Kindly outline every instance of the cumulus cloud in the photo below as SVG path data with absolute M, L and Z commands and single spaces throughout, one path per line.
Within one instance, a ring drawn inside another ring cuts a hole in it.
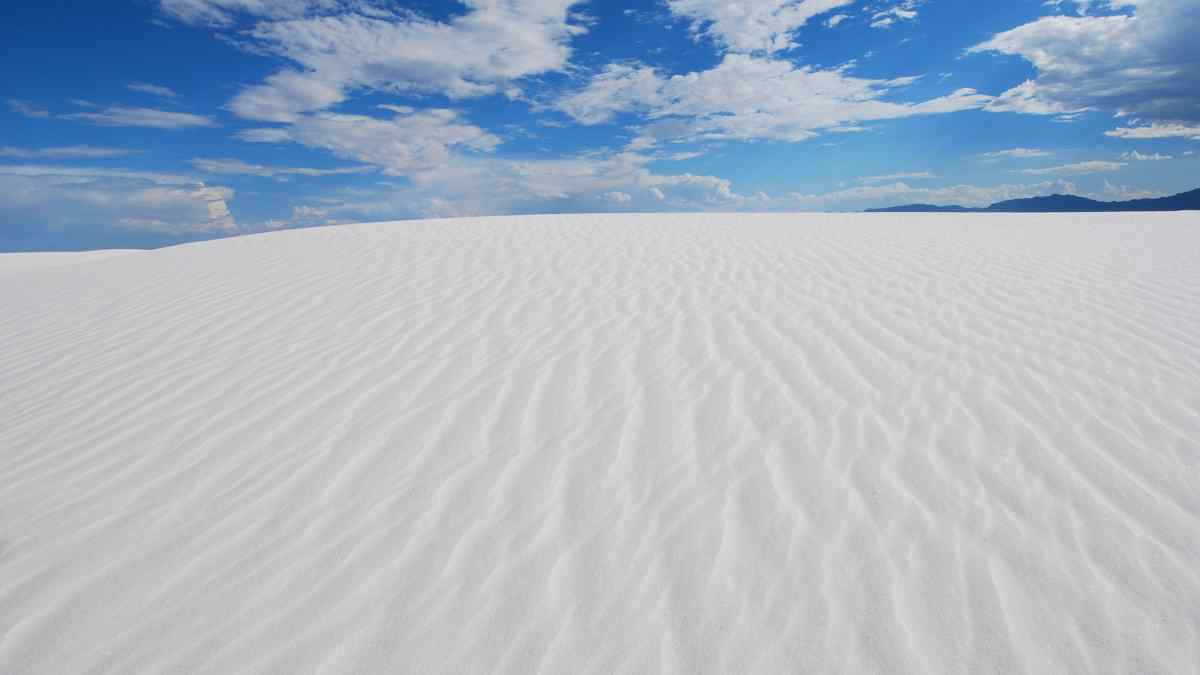
M 281 71 L 270 76 L 261 84 L 245 88 L 230 104 L 230 110 L 240 117 L 261 121 L 280 122 L 294 122 L 303 113 L 326 108 L 345 100 L 346 96 L 342 86 L 338 83 L 325 80 L 314 75 L 293 71 Z
M 872 79 L 853 77 L 843 69 L 820 70 L 777 59 L 729 53 L 717 66 L 709 70 L 665 77 L 646 65 L 611 64 L 595 77 L 585 88 L 560 100 L 558 108 L 583 124 L 606 122 L 621 112 L 638 112 L 654 122 L 644 130 L 644 143 L 673 138 L 723 138 L 798 141 L 816 136 L 819 130 L 855 129 L 855 123 L 981 108 L 991 99 L 971 89 L 961 89 L 948 95 L 918 103 L 899 103 L 882 100 L 890 93 L 914 82 L 917 78 Z
M 474 205 L 484 211 L 495 208 L 502 212 L 573 210 L 587 210 L 593 195 L 619 192 L 630 196 L 628 200 L 620 199 L 621 205 L 653 210 L 668 208 L 695 210 L 718 208 L 735 208 L 745 204 L 748 198 L 735 192 L 731 182 L 720 177 L 694 174 L 660 175 L 645 168 L 652 158 L 638 153 L 622 152 L 606 156 L 587 156 L 549 160 L 515 160 L 499 159 L 465 160 L 430 173 L 418 182 L 418 186 L 457 203 Z
M 743 0 L 731 3 L 726 0 L 666 0 L 671 12 L 690 21 L 695 35 L 709 37 L 722 48 L 736 52 L 774 52 L 793 47 L 792 35 L 814 17 L 852 3 L 856 0 Z M 833 27 L 842 20 L 831 20 Z
M 1124 185 L 1114 184 L 1107 180 L 1104 181 L 1105 186 L 1102 198 L 1112 200 L 1125 200 L 1155 198 L 1159 197 L 1168 196 L 1164 192 L 1133 187 Z M 1096 198 L 1101 198 L 1101 195 L 1097 195 Z
M 657 158 L 635 152 L 615 152 L 554 159 L 523 160 L 458 154 L 409 178 L 407 183 L 344 191 L 344 197 L 310 205 L 332 218 L 355 220 L 373 220 L 406 217 L 440 217 L 516 213 L 539 213 L 607 210 L 674 211 L 729 210 L 760 207 L 770 201 L 763 195 L 739 195 L 728 180 L 715 176 L 689 174 L 660 176 L 646 167 Z
M 968 51 L 972 53 L 993 52 L 1021 57 L 1036 67 L 1037 76 L 1004 93 L 989 105 L 989 110 L 1047 114 L 1069 113 L 1095 109 L 1105 110 L 1155 121 L 1200 121 L 1200 42 L 1194 38 L 1200 31 L 1200 7 L 1192 0 L 1109 0 L 1093 3 L 1111 14 L 1076 16 L 1048 16 L 998 34 Z
M 558 104 L 558 108 L 579 122 L 586 124 L 596 124 L 609 121 L 619 112 L 662 105 L 665 101 L 664 80 L 653 68 L 637 64 L 614 63 L 606 66 L 603 71 L 592 78 L 587 87 L 564 98 Z
M 566 70 L 571 52 L 569 40 L 586 30 L 571 17 L 570 8 L 581 0 L 465 0 L 467 12 L 440 23 L 414 13 L 388 10 L 385 3 L 320 1 L 270 2 L 266 0 L 163 1 L 163 11 L 185 21 L 223 26 L 231 24 L 238 11 L 263 18 L 238 35 L 255 50 L 284 58 L 292 65 L 241 91 L 228 106 L 238 116 L 262 121 L 289 122 L 305 113 L 326 109 L 345 100 L 350 90 L 373 90 L 401 94 L 437 94 L 459 99 L 498 94 L 517 99 L 523 95 L 518 81 L 529 76 Z
M 499 138 L 481 128 L 462 120 L 456 111 L 445 109 L 427 109 L 408 113 L 398 113 L 389 118 L 329 113 L 319 113 L 303 116 L 285 128 L 252 129 L 239 133 L 241 139 L 253 142 L 292 142 L 325 150 L 339 157 L 382 167 L 388 174 L 410 176 L 429 171 L 449 162 L 462 150 L 491 151 L 501 142 Z
M 1127 165 L 1122 162 L 1116 162 L 1094 160 L 1050 167 L 1018 170 L 1013 172 L 1027 175 L 1078 175 L 1118 171 Z
M 170 234 L 229 233 L 239 230 L 226 202 L 234 197 L 234 191 L 226 187 L 208 185 L 193 178 L 173 174 L 64 166 L 28 165 L 0 165 L 0 220 L 12 221 L 35 214 L 38 221 L 55 228 L 106 225 L 121 229 Z

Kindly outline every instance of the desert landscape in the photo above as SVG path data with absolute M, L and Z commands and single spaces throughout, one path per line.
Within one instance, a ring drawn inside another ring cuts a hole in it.
M 59 3 L 6 0 L 0 25 L 7 66 L 0 89 L 0 675 L 1200 675 L 1200 22 L 1198 0 L 153 0 Z
M 1200 656 L 1200 220 L 1183 214 L 612 214 L 421 220 L 282 231 L 140 251 L 0 255 L 0 673 L 899 673 L 1194 673 Z

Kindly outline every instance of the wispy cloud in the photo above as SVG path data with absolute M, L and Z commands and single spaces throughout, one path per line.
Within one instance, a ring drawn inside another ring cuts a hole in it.
M 665 76 L 652 67 L 636 64 L 612 64 L 596 75 L 586 87 L 559 100 L 558 108 L 583 124 L 597 124 L 611 121 L 618 113 L 631 112 L 644 116 L 649 122 L 643 129 L 644 142 L 651 143 L 678 138 L 766 139 L 795 142 L 815 137 L 822 130 L 860 130 L 857 123 L 975 109 L 985 106 L 991 98 L 968 88 L 918 103 L 898 103 L 883 99 L 920 78 L 902 77 L 885 80 L 853 77 L 842 68 L 822 70 L 798 66 L 787 60 L 740 54 L 729 54 L 712 69 L 681 75 Z
M 1121 159 L 1132 161 L 1162 161 L 1174 159 L 1171 155 L 1158 153 L 1146 154 L 1134 150 L 1132 151 L 1126 152 L 1121 155 Z
M 7 106 L 14 112 L 28 118 L 51 118 L 53 114 L 46 110 L 38 108 L 25 101 L 14 99 L 7 99 Z
M 189 161 L 197 170 L 212 174 L 249 175 L 264 177 L 277 177 L 293 175 L 297 175 L 310 177 L 364 173 L 377 170 L 373 167 L 365 166 L 324 169 L 297 167 L 283 167 L 252 164 L 236 158 L 197 158 Z
M 60 115 L 60 118 L 104 126 L 133 127 L 143 127 L 165 129 L 177 129 L 216 126 L 216 122 L 209 116 L 147 108 L 136 108 L 117 106 L 112 106 L 96 112 L 79 112 Z
M 7 104 L 10 109 L 23 116 L 31 118 L 73 120 L 102 126 L 141 127 L 171 129 L 217 126 L 211 116 L 139 107 L 111 106 L 103 109 L 61 114 L 56 114 L 18 99 L 8 99 Z M 72 100 L 79 107 L 89 108 L 95 105 L 88 102 Z
M 916 19 L 918 15 L 917 6 L 920 0 L 903 0 L 900 4 L 884 10 L 874 12 L 870 19 L 870 27 L 880 29 L 891 28 L 898 21 L 910 21 Z
M 1027 175 L 1080 175 L 1096 173 L 1117 171 L 1126 166 L 1123 162 L 1093 160 L 1082 162 L 1043 168 L 1017 170 L 1013 172 Z
M 1200 140 L 1200 124 L 1180 123 L 1151 123 L 1149 124 L 1128 126 L 1111 130 L 1105 132 L 1106 136 L 1132 140 L 1149 139 L 1178 138 L 1190 138 L 1194 140 Z
M 500 138 L 462 119 L 457 112 L 446 109 L 428 109 L 407 114 L 399 113 L 388 119 L 359 115 L 324 113 L 305 116 L 285 129 L 276 127 L 245 130 L 237 135 L 243 140 L 262 143 L 293 142 L 329 151 L 339 157 L 383 168 L 390 175 L 415 175 L 453 164 L 461 152 L 488 152 L 500 145 Z
M 8 146 L 0 147 L 0 157 L 6 157 L 26 159 L 106 158 L 131 155 L 141 151 L 114 148 L 110 148 L 82 145 L 30 149 Z
M 914 187 L 902 181 L 873 185 L 865 185 L 819 194 L 792 193 L 789 198 L 792 206 L 802 208 L 821 208 L 858 209 L 909 203 L 955 204 L 971 207 L 984 207 L 999 201 L 1043 195 L 1052 192 L 1074 193 L 1078 190 L 1074 184 L 1059 180 L 1026 184 L 1006 184 L 987 186 L 964 184 L 934 187 Z
M 868 184 L 875 183 L 904 180 L 932 179 L 937 177 L 936 175 L 927 171 L 918 172 L 900 173 L 859 178 L 859 182 Z
M 1008 158 L 1017 159 L 1038 158 L 1050 156 L 1052 153 L 1046 150 L 1030 148 L 1012 148 L 1012 149 L 988 152 L 979 154 L 978 157 L 986 159 L 995 159 Z
M 178 98 L 178 94 L 169 87 L 141 82 L 134 82 L 127 85 L 127 89 L 138 92 L 145 93 L 160 97 L 172 99 Z

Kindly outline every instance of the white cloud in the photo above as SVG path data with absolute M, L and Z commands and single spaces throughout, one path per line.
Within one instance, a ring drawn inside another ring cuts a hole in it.
M 48 111 L 35 107 L 27 102 L 15 99 L 9 99 L 7 102 L 8 107 L 14 112 L 28 118 L 49 118 L 53 115 Z
M 7 157 L 25 159 L 56 159 L 79 158 L 105 158 L 123 156 L 133 154 L 139 151 L 81 145 L 79 146 L 68 146 L 28 149 L 8 146 L 0 147 L 0 157 Z
M 649 67 L 614 63 L 593 78 L 587 87 L 560 100 L 558 107 L 581 123 L 594 124 L 611 120 L 619 112 L 639 112 L 654 122 L 643 130 L 642 146 L 664 139 L 683 138 L 724 138 L 799 141 L 815 136 L 818 130 L 856 130 L 855 123 L 980 108 L 991 99 L 970 89 L 962 89 L 946 96 L 918 103 L 898 103 L 880 100 L 896 89 L 910 84 L 918 78 L 868 79 L 847 75 L 844 69 L 816 70 L 810 67 L 798 67 L 788 61 L 730 53 L 714 69 L 665 78 Z
M 190 177 L 170 174 L 78 167 L 35 165 L 0 165 L 0 214 L 6 220 L 36 215 L 36 220 L 54 228 L 115 226 L 121 229 L 174 234 L 233 232 L 239 230 L 226 204 L 235 194 L 230 188 L 207 185 Z
M 355 174 L 373 171 L 373 167 L 346 167 L 330 169 L 323 169 L 299 167 L 283 167 L 252 164 L 236 158 L 197 158 L 189 161 L 195 168 L 202 172 L 212 174 L 241 175 L 251 175 L 263 177 L 283 177 L 291 175 L 314 177 L 333 175 Z
M 118 179 L 140 180 L 162 185 L 178 185 L 183 186 L 201 184 L 195 177 L 174 173 L 143 171 L 101 167 L 86 167 L 36 164 L 24 165 L 10 165 L 0 164 L 0 174 L 28 176 L 55 176 L 65 179 L 70 178 L 82 181 L 111 178 Z
M 993 159 L 1007 158 L 1018 159 L 1037 158 L 1050 156 L 1052 153 L 1041 149 L 1025 148 L 1012 148 L 1012 149 L 982 153 L 978 155 L 980 158 L 989 159 Z
M 173 129 L 217 126 L 215 121 L 208 116 L 146 108 L 136 108 L 113 106 L 97 112 L 81 112 L 59 115 L 60 118 L 104 126 L 133 127 L 144 127 L 166 129 Z
M 1044 195 L 1051 192 L 1077 192 L 1073 184 L 1061 181 L 1046 181 L 1032 184 L 1007 184 L 992 186 L 981 186 L 965 184 L 937 187 L 914 187 L 902 182 L 879 185 L 866 185 L 820 194 L 806 194 L 794 193 L 790 195 L 791 202 L 800 208 L 833 209 L 860 209 L 899 205 L 911 203 L 926 203 L 944 205 L 959 205 L 969 207 L 985 207 L 999 201 Z
M 877 29 L 884 28 L 889 28 L 894 25 L 898 21 L 911 21 L 917 18 L 918 14 L 916 7 L 920 4 L 919 0 L 905 0 L 899 4 L 888 9 L 874 12 L 871 17 L 870 26 Z
M 1036 77 L 1002 94 L 989 106 L 989 110 L 1049 114 L 1072 113 L 1096 108 L 1158 121 L 1200 120 L 1200 39 L 1200 18 L 1194 0 L 1108 0 L 1097 4 L 1110 11 L 1129 12 L 1094 16 L 1048 16 L 1001 33 L 967 51 L 972 53 L 993 52 L 1023 57 L 1037 69 Z
M 96 112 L 79 112 L 63 114 L 55 114 L 31 105 L 25 101 L 10 99 L 6 103 L 15 112 L 23 116 L 33 118 L 51 118 L 78 121 L 104 126 L 145 127 L 169 129 L 216 126 L 215 120 L 207 116 L 145 108 L 114 106 Z
M 127 85 L 127 89 L 138 92 L 145 93 L 160 97 L 172 99 L 177 98 L 178 94 L 169 87 L 141 82 L 134 82 Z
M 1106 136 L 1129 139 L 1191 138 L 1193 140 L 1200 140 L 1200 125 L 1194 124 L 1170 123 L 1157 123 L 1129 126 L 1104 132 Z
M 338 0 L 160 0 L 160 9 L 169 16 L 187 23 L 220 26 L 227 26 L 233 23 L 237 13 L 277 19 L 302 17 L 312 12 L 333 11 L 342 8 L 350 3 Z
M 1070 108 L 1055 99 L 1044 97 L 1036 82 L 1032 80 L 1028 80 L 1007 90 L 994 98 L 985 108 L 990 112 L 1012 112 L 1041 115 L 1058 115 L 1060 121 L 1071 122 L 1082 113 L 1093 109 L 1088 107 L 1076 108 Z
M 1138 188 L 1122 185 L 1118 185 L 1105 180 L 1105 188 L 1103 198 L 1113 200 L 1123 201 L 1125 200 L 1155 198 L 1166 196 L 1163 192 Z
M 1170 155 L 1162 154 L 1158 153 L 1146 154 L 1141 153 L 1136 150 L 1126 152 L 1121 155 L 1121 159 L 1132 161 L 1159 161 L 1170 160 L 1174 157 Z
M 862 183 L 878 183 L 894 181 L 921 179 L 932 179 L 938 177 L 927 171 L 919 172 L 899 173 L 886 175 L 865 177 L 857 179 Z
M 1027 175 L 1078 175 L 1117 171 L 1125 167 L 1126 163 L 1095 160 L 1050 167 L 1018 170 L 1013 172 Z
M 594 211 L 599 207 L 652 211 L 671 210 L 681 211 L 724 210 L 760 207 L 768 203 L 763 195 L 746 196 L 736 193 L 730 181 L 716 176 L 685 174 L 660 176 L 645 167 L 656 158 L 631 151 L 543 160 L 519 160 L 455 154 L 440 163 L 410 177 L 410 183 L 367 190 L 346 190 L 344 199 L 317 204 L 329 217 L 352 220 L 547 212 Z
M 559 102 L 558 107 L 577 121 L 586 124 L 597 124 L 611 120 L 616 113 L 642 107 L 654 107 L 665 103 L 664 80 L 653 68 L 634 64 L 608 64 L 603 71 L 592 78 L 587 87 L 566 97 Z
M 622 206 L 631 204 L 634 198 L 628 193 L 616 191 L 600 194 L 600 198 Z
M 247 87 L 230 103 L 230 110 L 241 117 L 255 120 L 277 122 L 290 122 L 298 119 L 302 113 L 323 109 L 343 101 L 347 97 L 339 83 L 326 81 L 312 75 L 293 71 L 281 71 L 268 77 L 263 84 Z
M 320 113 L 301 117 L 288 127 L 250 130 L 238 134 L 244 140 L 255 142 L 294 142 L 328 151 L 339 157 L 382 167 L 388 174 L 411 176 L 433 170 L 451 161 L 459 150 L 490 151 L 501 142 L 498 138 L 485 130 L 461 120 L 455 111 L 444 109 L 427 109 L 386 119 L 359 115 Z
M 825 21 L 825 26 L 829 28 L 834 28 L 836 27 L 846 20 L 850 18 L 849 15 L 843 14 L 837 14 L 830 17 Z
M 667 4 L 672 13 L 690 20 L 695 34 L 709 37 L 720 46 L 734 52 L 773 52 L 793 47 L 791 35 L 803 26 L 812 18 L 840 7 L 851 4 L 856 0 L 741 0 L 735 3 L 724 0 L 667 0 Z M 840 20 L 831 23 L 836 25 Z
M 514 99 L 524 95 L 514 83 L 528 76 L 566 70 L 570 54 L 569 39 L 585 30 L 571 23 L 569 8 L 580 0 L 465 0 L 469 12 L 438 23 L 412 14 L 345 12 L 311 16 L 304 13 L 315 3 L 295 3 L 306 7 L 280 8 L 272 16 L 302 15 L 298 18 L 258 22 L 245 35 L 256 49 L 285 58 L 295 64 L 242 91 L 230 104 L 231 111 L 250 119 L 287 122 L 304 113 L 325 109 L 344 100 L 349 90 L 364 89 L 407 94 L 439 94 L 454 98 L 468 98 L 499 93 Z M 334 10 L 337 3 L 326 3 L 320 9 Z

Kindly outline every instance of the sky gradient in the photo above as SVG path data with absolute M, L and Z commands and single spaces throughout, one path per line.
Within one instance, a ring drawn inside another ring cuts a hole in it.
M 371 0 L 149 0 L 105 3 L 12 1 L 0 11 L 0 34 L 7 51 L 0 115 L 0 251 L 154 246 L 225 235 L 346 222 L 486 214 L 629 211 L 830 211 L 922 202 L 980 206 L 1004 199 L 1063 191 L 1108 200 L 1170 194 L 1200 187 L 1200 4 L 1192 0 L 880 0 L 666 0 L 648 1 L 496 0 L 390 2 Z

